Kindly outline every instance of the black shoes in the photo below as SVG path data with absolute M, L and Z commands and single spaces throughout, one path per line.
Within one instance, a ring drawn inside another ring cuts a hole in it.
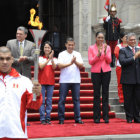
M 46 121 L 44 119 L 43 121 L 42 119 L 41 124 L 46 125 Z
M 127 123 L 132 123 L 132 120 L 127 119 Z
M 134 119 L 134 123 L 140 123 L 140 120 L 138 120 Z
M 76 120 L 75 123 L 82 124 L 83 124 L 85 123 L 81 120 Z
M 47 121 L 43 120 L 42 119 L 41 124 L 46 125 L 47 124 L 51 124 L 50 120 L 45 120 Z
M 82 124 L 84 124 L 84 122 L 80 120 L 76 120 L 78 121 L 75 121 L 75 123 Z M 64 120 L 59 120 L 59 124 L 64 124 Z
M 94 123 L 100 123 L 100 119 L 96 119 L 95 118 Z
M 138 119 L 134 119 L 134 123 L 140 123 L 140 120 Z M 127 123 L 132 123 L 132 119 L 127 119 Z
M 94 123 L 98 123 L 96 124 L 100 123 L 100 119 L 96 119 L 95 118 Z M 109 123 L 109 119 L 105 119 L 104 121 L 105 123 Z
M 64 124 L 64 120 L 59 120 L 59 124 Z
M 107 119 L 104 120 L 105 123 L 109 123 L 109 120 Z
M 50 120 L 46 120 L 46 124 L 51 124 Z

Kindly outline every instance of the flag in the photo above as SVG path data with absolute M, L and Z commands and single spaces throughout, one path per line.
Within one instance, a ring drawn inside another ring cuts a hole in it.
M 104 8 L 107 10 L 105 11 L 109 11 L 109 4 L 110 6 L 109 0 L 106 0 L 106 2 L 104 6 Z

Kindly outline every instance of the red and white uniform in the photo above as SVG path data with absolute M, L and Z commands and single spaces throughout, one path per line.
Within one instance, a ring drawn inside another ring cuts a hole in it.
M 12 68 L 10 73 L 6 75 L 0 73 L 0 139 L 6 138 L 10 138 L 11 140 L 20 139 L 27 139 L 27 130 L 26 126 L 27 116 L 27 111 L 26 113 L 27 108 L 37 109 L 41 106 L 42 102 L 42 96 L 37 97 L 37 101 L 32 101 L 33 96 L 32 91 L 33 84 L 32 84 L 31 80 L 26 77 L 19 74 L 16 70 Z
M 124 47 L 126 46 L 123 46 L 122 42 L 121 44 L 118 44 L 115 48 L 114 52 L 116 59 L 116 74 L 117 76 L 118 90 L 119 102 L 122 103 L 124 102 L 123 92 L 122 85 L 120 82 L 121 77 L 121 73 L 122 69 L 121 71 L 121 66 L 119 62 L 119 50 Z
M 52 67 L 52 63 L 53 62 L 49 61 L 46 66 L 42 69 L 39 69 L 39 73 L 38 77 L 39 79 L 39 83 L 42 85 L 54 85 L 55 83 L 55 78 L 53 77 L 55 77 L 54 73 L 54 69 Z M 48 58 L 45 56 L 40 56 L 39 59 L 39 63 L 43 63 L 42 64 L 46 62 Z M 55 58 L 53 58 L 54 63 L 57 65 L 57 59 Z
M 110 15 L 108 16 L 103 18 L 104 23 L 103 26 L 106 32 L 105 38 L 106 42 L 111 48 L 111 54 L 114 54 L 114 50 L 118 42 L 118 40 L 120 36 L 120 23 L 122 23 L 122 20 L 116 17 L 111 17 Z

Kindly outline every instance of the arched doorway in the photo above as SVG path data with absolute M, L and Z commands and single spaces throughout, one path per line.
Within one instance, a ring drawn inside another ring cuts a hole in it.
M 43 23 L 43 29 L 47 30 L 47 34 L 44 37 L 42 42 L 49 40 L 53 45 L 55 52 L 55 56 L 57 57 L 59 52 L 65 49 L 65 41 L 67 36 L 69 36 L 73 37 L 73 0 L 40 0 L 39 3 L 39 14 L 40 18 Z

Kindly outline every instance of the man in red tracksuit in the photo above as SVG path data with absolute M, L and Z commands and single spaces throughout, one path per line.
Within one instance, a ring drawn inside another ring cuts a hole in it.
M 5 47 L 0 47 L 0 140 L 26 140 L 28 139 L 27 132 L 27 125 L 26 127 L 27 119 L 27 110 L 28 108 L 35 109 L 39 109 L 42 103 L 41 89 L 41 85 L 38 83 L 32 83 L 30 79 L 18 73 L 15 69 L 11 67 L 14 60 L 14 59 L 11 52 L 9 48 Z M 37 96 L 36 101 L 31 100 L 33 99 L 33 95 L 32 93 L 37 94 L 35 95 Z

